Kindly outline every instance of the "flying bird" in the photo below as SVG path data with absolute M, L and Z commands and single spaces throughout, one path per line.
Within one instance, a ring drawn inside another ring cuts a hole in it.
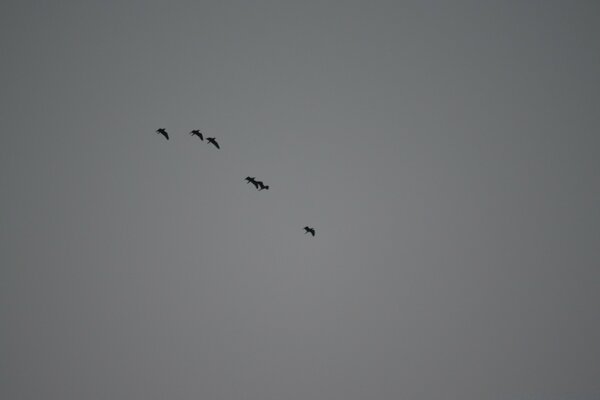
M 255 177 L 249 177 L 249 176 L 244 179 L 248 182 L 245 183 L 252 183 L 258 190 L 258 183 L 255 179 Z
M 165 129 L 166 128 L 161 128 L 154 131 L 158 134 L 162 134 L 167 140 L 169 140 L 169 136 Z
M 305 228 L 304 226 L 305 234 L 310 233 L 314 238 L 315 234 L 315 229 L 313 228 L 311 228 L 307 226 Z
M 190 133 L 190 135 L 199 137 L 202 142 L 204 139 L 203 134 L 198 130 L 192 130 Z
M 207 142 L 212 144 L 218 149 L 220 149 L 220 147 L 218 143 L 216 141 L 214 137 L 208 137 L 206 138 Z
M 264 189 L 269 190 L 269 186 L 267 185 L 263 185 L 265 184 L 261 181 L 257 181 L 256 183 L 257 183 L 257 188 L 259 191 Z M 259 189 L 258 187 L 259 185 L 260 187 Z

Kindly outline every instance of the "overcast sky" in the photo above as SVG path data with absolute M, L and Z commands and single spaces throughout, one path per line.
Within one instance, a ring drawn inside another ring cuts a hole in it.
M 600 397 L 600 211 L 600 4 L 596 1 L 278 1 L 3 1 L 0 7 L 1 82 L 0 213 L 0 398 L 7 399 L 384 400 L 592 400 Z M 194 128 L 218 139 L 221 151 L 187 134 Z M 272 187 L 260 193 L 242 180 L 250 174 Z M 170 142 L 153 132 L 162 126 L 171 134 Z M 316 228 L 315 238 L 303 234 L 305 224 Z

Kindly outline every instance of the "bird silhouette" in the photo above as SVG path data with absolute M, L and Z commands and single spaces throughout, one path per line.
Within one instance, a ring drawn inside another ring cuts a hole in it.
M 315 234 L 315 229 L 313 228 L 311 228 L 307 226 L 305 228 L 304 226 L 305 234 L 310 233 L 314 238 Z
M 245 183 L 252 183 L 258 190 L 258 183 L 255 179 L 255 177 L 249 177 L 249 176 L 244 179 L 248 182 Z
M 264 184 L 262 181 L 256 181 L 257 185 L 257 189 L 260 191 L 261 190 L 269 190 L 269 186 Z M 259 185 L 260 187 L 260 188 L 258 187 Z
M 167 140 L 169 140 L 169 136 L 165 129 L 166 128 L 161 128 L 154 131 L 158 134 L 162 134 Z
M 208 137 L 206 138 L 207 142 L 212 144 L 218 149 L 220 149 L 220 147 L 218 143 L 216 141 L 214 137 Z
M 198 130 L 192 130 L 190 133 L 190 135 L 199 137 L 202 142 L 204 139 L 203 134 Z

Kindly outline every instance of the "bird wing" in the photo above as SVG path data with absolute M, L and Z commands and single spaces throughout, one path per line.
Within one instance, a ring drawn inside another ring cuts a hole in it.
M 203 134 L 202 133 L 198 133 L 200 134 L 198 135 L 201 141 L 205 140 L 204 139 Z
M 310 230 L 313 237 L 315 236 L 315 231 L 316 230 L 312 229 Z
M 218 143 L 215 141 L 217 140 L 213 140 L 212 142 L 217 149 L 220 149 L 220 147 Z
M 169 137 L 166 131 L 164 130 L 158 130 L 157 132 L 161 134 L 168 140 L 169 140 Z

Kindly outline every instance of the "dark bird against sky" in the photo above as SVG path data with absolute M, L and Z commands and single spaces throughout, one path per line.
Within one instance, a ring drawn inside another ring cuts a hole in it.
M 307 226 L 304 227 L 305 232 L 305 234 L 308 233 L 310 233 L 314 238 L 315 234 L 315 229 Z
M 218 143 L 216 141 L 214 137 L 208 137 L 206 138 L 207 142 L 212 144 L 218 149 L 220 149 L 220 147 Z
M 258 190 L 269 190 L 269 186 L 264 184 L 262 181 L 256 181 L 256 185 Z
M 160 128 L 156 130 L 156 133 L 161 134 L 168 140 L 169 140 L 169 136 L 165 129 L 166 128 Z
M 254 176 L 249 182 L 250 183 L 252 183 L 256 189 L 260 190 L 259 187 L 259 182 L 255 180 Z
M 198 130 L 192 130 L 190 133 L 190 135 L 199 137 L 202 142 L 204 139 L 203 134 Z
M 245 183 L 252 183 L 258 190 L 258 184 L 254 177 L 251 177 L 249 176 L 244 179 L 248 182 Z

